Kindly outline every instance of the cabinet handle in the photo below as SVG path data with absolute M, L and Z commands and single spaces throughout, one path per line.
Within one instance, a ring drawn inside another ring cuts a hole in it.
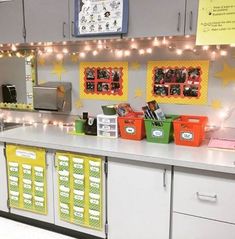
M 166 169 L 164 169 L 163 174 L 163 187 L 166 188 Z
M 193 27 L 193 13 L 194 12 L 190 11 L 190 15 L 189 24 L 189 30 L 192 31 Z
M 65 30 L 66 22 L 63 22 L 62 27 L 62 32 L 63 38 L 66 38 Z
M 201 200 L 209 201 L 214 200 L 212 201 L 217 201 L 217 194 L 211 195 L 201 193 L 197 192 L 196 191 L 197 198 Z
M 178 15 L 177 28 L 178 33 L 180 31 L 181 21 L 181 14 L 182 13 L 178 12 Z
M 71 33 L 72 37 L 75 37 L 75 29 L 74 31 L 75 28 L 74 23 L 75 25 L 74 21 L 71 21 Z

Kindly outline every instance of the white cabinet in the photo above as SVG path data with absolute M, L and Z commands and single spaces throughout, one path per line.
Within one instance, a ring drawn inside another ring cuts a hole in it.
M 174 196 L 173 211 L 183 213 L 227 222 L 235 223 L 235 205 L 232 198 L 235 198 L 235 176 L 231 175 L 221 174 L 209 172 L 204 172 L 196 170 L 182 170 L 174 172 Z
M 189 169 L 176 168 L 174 173 L 173 216 L 173 226 L 172 239 L 189 239 L 226 238 L 230 239 L 234 238 L 235 228 L 235 207 L 233 198 L 235 197 L 235 175 Z
M 172 231 L 172 239 L 219 239 L 223 238 L 230 239 L 234 239 L 235 231 L 235 225 L 211 220 L 200 218 L 195 217 L 181 214 L 173 213 L 173 222 L 174 220 Z
M 148 0 L 147 2 L 142 0 L 134 0 L 136 1 L 129 0 L 129 22 L 128 37 L 140 37 L 163 36 L 167 36 L 172 35 L 170 36 L 184 35 L 185 8 L 185 0 L 157 0 L 159 1 L 153 0 Z
M 169 239 L 170 204 L 171 176 L 170 168 L 156 165 L 126 161 L 113 158 L 109 158 L 108 165 L 108 238 L 111 239 L 154 239 L 158 238 L 165 239 Z
M 0 43 L 23 43 L 24 41 L 24 28 L 23 11 L 23 7 L 22 0 L 12 0 L 10 1 L 0 2 L 0 33 L 1 31 L 0 38 Z
M 186 6 L 185 29 L 185 35 L 194 35 L 196 34 L 197 26 L 198 10 L 199 0 L 186 0 Z
M 25 10 L 26 39 L 27 42 L 52 42 L 69 40 L 70 31 L 69 22 L 69 1 L 67 0 L 24 0 Z
M 46 160 L 47 166 L 46 173 L 47 193 L 47 213 L 46 215 L 32 212 L 24 210 L 13 208 L 10 209 L 10 213 L 16 214 L 22 216 L 33 219 L 50 223 L 54 223 L 54 211 L 53 198 L 54 200 L 53 193 L 53 162 L 54 154 L 52 153 L 46 153 Z
M 146 1 L 138 0 L 133 1 L 129 0 L 129 27 L 127 37 L 142 37 L 165 36 L 173 36 L 192 35 L 196 33 L 197 18 L 198 6 L 198 0 L 157 0 L 150 0 Z
M 7 206 L 8 197 L 7 178 L 7 174 L 6 161 L 4 153 L 4 145 L 2 142 L 0 145 L 0 171 L 1 169 L 0 176 L 0 211 L 2 211 L 9 212 L 8 205 Z

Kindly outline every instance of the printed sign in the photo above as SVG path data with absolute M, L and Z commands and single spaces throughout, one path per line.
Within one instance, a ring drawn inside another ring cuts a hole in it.
M 213 45 L 234 44 L 235 40 L 235 0 L 199 0 L 199 8 L 198 21 L 197 32 L 196 45 Z
M 103 1 L 97 0 L 75 0 L 75 23 L 76 21 L 75 30 L 75 35 L 79 36 L 80 35 L 92 35 L 90 34 L 99 35 L 106 34 L 110 33 L 115 34 L 127 33 L 128 7 L 128 0 L 101 0 Z
M 164 131 L 160 129 L 153 129 L 152 132 L 152 137 L 158 137 L 156 138 L 164 137 Z
M 181 140 L 183 140 L 192 141 L 194 137 L 194 134 L 191 132 L 181 132 Z

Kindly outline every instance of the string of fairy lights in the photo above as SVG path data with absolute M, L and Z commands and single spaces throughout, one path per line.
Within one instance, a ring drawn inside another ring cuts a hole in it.
M 40 57 L 55 56 L 57 60 L 61 60 L 68 55 L 74 55 L 81 59 L 91 56 L 96 57 L 102 52 L 109 53 L 116 58 L 127 58 L 137 54 L 141 56 L 153 54 L 157 48 L 167 48 L 168 50 L 176 55 L 180 56 L 186 53 L 192 52 L 194 54 L 198 55 L 202 52 L 208 53 L 209 58 L 213 61 L 220 57 L 227 56 L 230 47 L 235 47 L 235 45 L 199 46 L 195 46 L 195 37 L 190 36 L 180 37 L 173 37 L 162 37 L 121 39 L 97 40 L 66 42 L 55 43 L 51 42 L 42 43 L 42 42 L 26 44 L 0 44 L 0 58 L 7 55 L 10 57 L 15 56 L 20 57 L 24 56 L 23 51 L 25 49 L 32 49 L 32 53 L 36 52 Z
M 157 53 L 160 48 L 164 48 L 173 54 L 180 57 L 190 53 L 200 57 L 204 53 L 212 62 L 222 57 L 226 57 L 231 49 L 235 47 L 235 45 L 195 46 L 195 36 L 173 37 L 171 36 L 167 37 L 159 37 L 137 38 L 112 39 L 96 40 L 88 40 L 56 43 L 50 42 L 41 42 L 26 44 L 0 44 L 0 58 L 7 56 L 10 57 L 16 56 L 17 57 L 32 57 L 36 55 L 41 58 L 54 57 L 56 60 L 61 61 L 68 56 L 75 56 L 78 61 L 93 57 L 95 58 L 102 54 L 102 56 L 108 54 L 116 59 L 126 59 L 138 55 L 142 57 Z M 221 126 L 223 126 L 224 122 L 231 116 L 234 109 L 230 107 L 220 111 L 219 116 L 221 120 Z M 73 122 L 67 124 L 61 121 L 51 121 L 47 119 L 43 119 L 41 123 L 45 126 L 49 124 L 62 127 L 74 125 Z M 7 116 L 6 121 L 10 122 L 12 121 L 37 125 L 37 122 L 31 119 L 24 119 L 17 118 L 13 119 L 11 116 Z M 0 117 L 3 117 L 3 113 L 1 113 Z

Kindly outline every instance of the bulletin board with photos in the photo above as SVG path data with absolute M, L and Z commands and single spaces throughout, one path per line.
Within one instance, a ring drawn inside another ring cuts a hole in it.
M 127 100 L 128 74 L 128 66 L 127 62 L 89 62 L 85 62 L 80 64 L 80 77 L 81 81 L 80 94 L 81 98 L 94 99 L 105 99 L 116 100 Z
M 208 61 L 156 61 L 154 62 L 149 62 L 148 65 L 147 93 L 147 99 L 150 100 L 154 98 L 161 103 L 168 103 L 191 104 L 205 104 L 207 101 L 208 73 L 209 63 Z
M 75 0 L 75 27 L 74 32 L 75 36 L 98 35 L 116 34 L 120 34 L 127 33 L 128 23 L 128 0 L 101 0 L 103 1 L 97 0 Z

